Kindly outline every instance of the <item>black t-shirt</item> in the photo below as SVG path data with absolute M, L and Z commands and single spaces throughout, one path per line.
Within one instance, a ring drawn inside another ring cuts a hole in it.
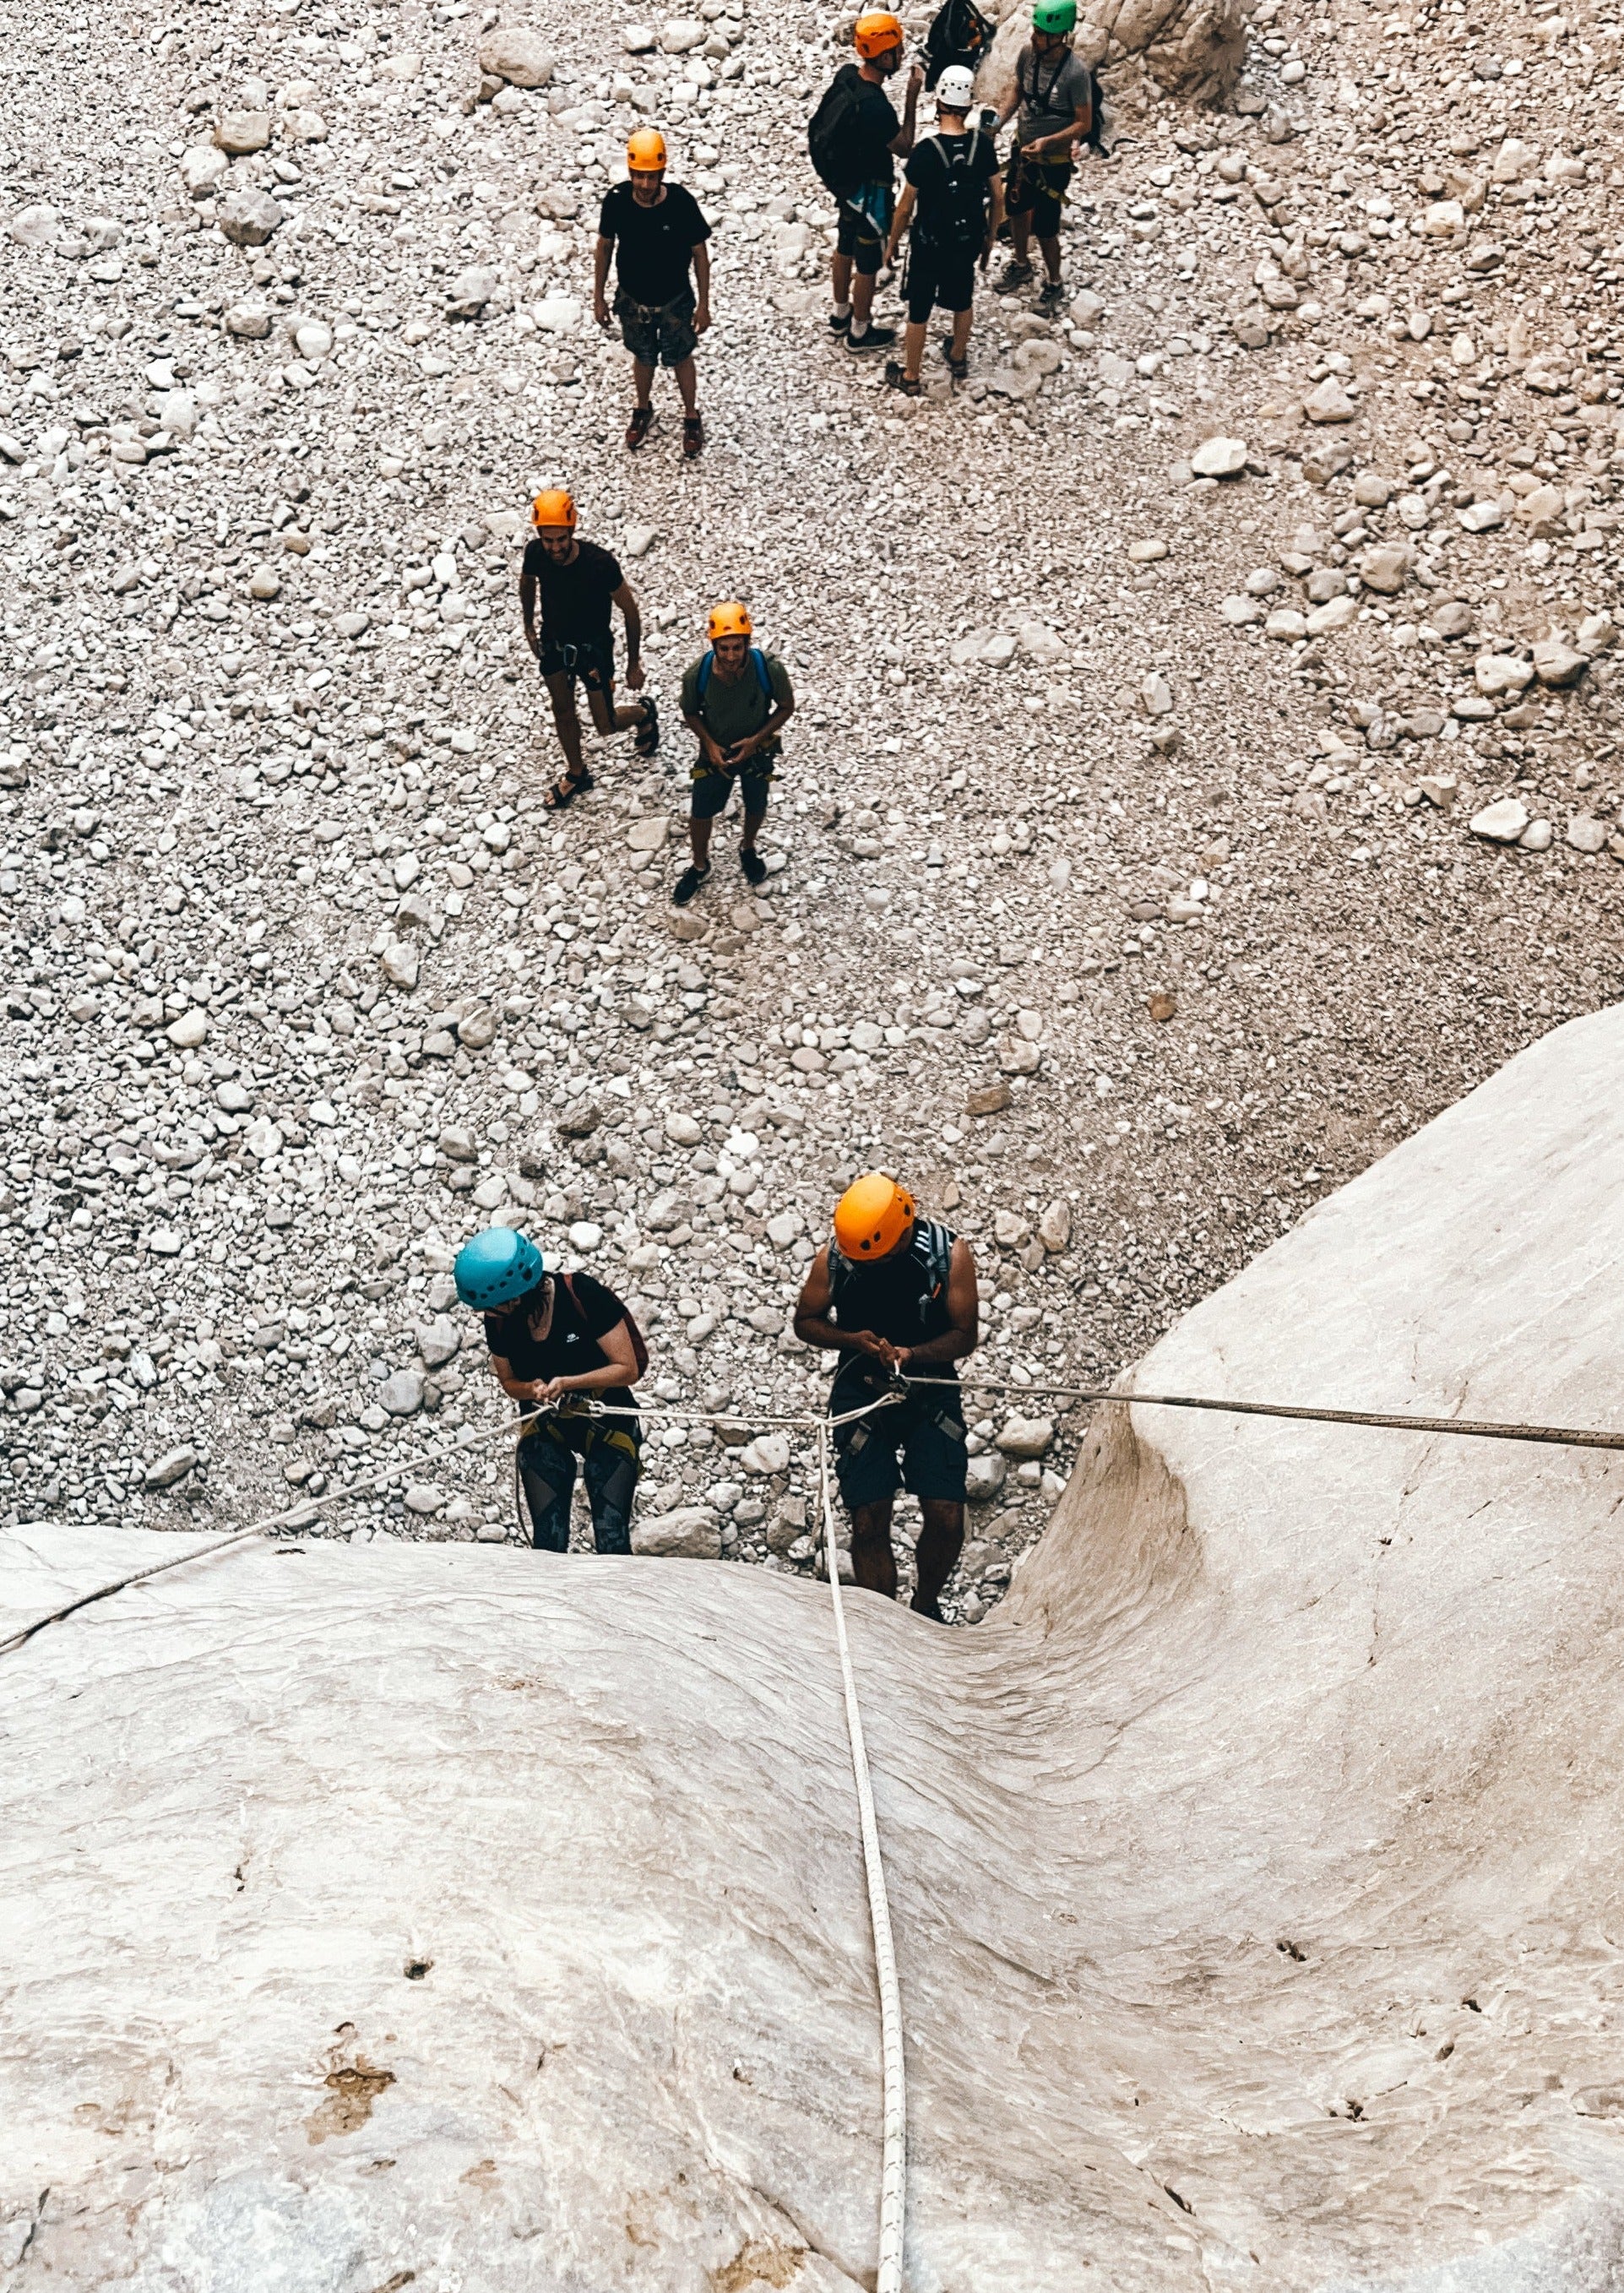
M 599 223 L 599 235 L 615 242 L 618 286 L 633 301 L 646 307 L 662 307 L 691 292 L 692 249 L 711 237 L 711 230 L 691 194 L 680 185 L 666 183 L 664 198 L 651 207 L 640 207 L 629 182 L 614 185 L 603 199 Z
M 893 158 L 890 147 L 901 133 L 901 121 L 881 86 L 864 78 L 859 66 L 848 63 L 836 73 L 834 85 L 850 85 L 851 115 L 843 134 L 844 150 L 850 154 L 854 186 L 873 183 L 893 184 Z
M 553 1315 L 545 1340 L 538 1341 L 532 1333 L 528 1312 L 520 1309 L 483 1317 L 489 1351 L 507 1360 L 516 1379 L 527 1382 L 575 1375 L 604 1366 L 610 1359 L 597 1341 L 625 1318 L 625 1305 L 611 1291 L 585 1272 L 572 1272 L 568 1282 L 554 1275 Z M 634 1407 L 634 1397 L 627 1387 L 610 1387 L 593 1397 L 608 1406 Z
M 957 136 L 939 132 L 921 141 L 909 158 L 903 173 L 916 193 L 915 234 L 935 247 L 978 251 L 985 234 L 989 184 L 999 170 L 995 140 L 985 132 L 966 130 Z M 974 238 L 960 225 L 967 212 L 980 206 L 981 227 Z
M 578 553 L 572 563 L 557 564 L 537 538 L 527 546 L 522 563 L 521 578 L 536 582 L 538 596 L 540 636 L 554 643 L 608 644 L 610 641 L 610 600 L 625 579 L 618 563 L 609 551 L 586 540 L 578 542 Z

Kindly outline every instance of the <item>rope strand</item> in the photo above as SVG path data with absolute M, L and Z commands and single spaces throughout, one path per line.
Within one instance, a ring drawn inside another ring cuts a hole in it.
M 818 1427 L 819 1513 L 844 1689 L 846 1726 L 857 1797 L 881 2017 L 883 2140 L 877 2293 L 901 2293 L 907 2162 L 906 2087 L 900 1991 L 887 1893 L 860 1710 L 844 1619 L 830 1490 L 828 1424 Z

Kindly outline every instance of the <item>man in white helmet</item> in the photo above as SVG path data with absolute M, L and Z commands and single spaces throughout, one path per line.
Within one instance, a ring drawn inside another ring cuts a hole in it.
M 926 332 L 933 310 L 940 306 L 952 314 L 952 332 L 941 339 L 949 372 L 956 380 L 966 376 L 976 266 L 985 268 L 1003 215 L 1003 196 L 994 140 L 983 129 L 967 125 L 974 93 L 974 74 L 966 67 L 951 66 L 942 71 L 937 87 L 937 132 L 919 142 L 907 161 L 904 190 L 892 228 L 886 262 L 893 265 L 903 236 L 912 228 L 904 290 L 907 315 L 903 361 L 886 363 L 885 382 L 906 396 L 920 395 Z

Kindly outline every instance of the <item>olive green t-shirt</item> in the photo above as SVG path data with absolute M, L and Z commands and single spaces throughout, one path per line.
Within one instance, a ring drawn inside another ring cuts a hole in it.
M 700 661 L 694 662 L 684 674 L 680 695 L 683 716 L 699 716 L 712 739 L 725 750 L 734 742 L 759 733 L 774 712 L 793 701 L 792 685 L 783 664 L 775 655 L 762 654 L 772 697 L 764 692 L 755 661 L 747 655 L 741 677 L 735 684 L 726 684 L 713 665 L 701 707 L 699 701 Z

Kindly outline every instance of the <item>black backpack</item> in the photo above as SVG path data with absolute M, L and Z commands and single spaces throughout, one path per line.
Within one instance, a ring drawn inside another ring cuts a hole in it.
M 925 45 L 926 66 L 925 86 L 933 92 L 942 70 L 955 65 L 974 69 L 985 54 L 992 36 L 993 26 L 971 0 L 945 0 L 931 24 Z
M 925 139 L 940 153 L 941 191 L 939 212 L 944 227 L 936 229 L 936 213 L 927 222 L 921 209 L 917 228 L 930 243 L 964 252 L 979 251 L 986 238 L 988 216 L 987 177 L 977 178 L 974 164 L 981 148 L 982 131 L 975 127 L 961 137 L 945 139 L 939 134 Z
M 847 64 L 839 69 L 808 124 L 808 149 L 812 167 L 826 189 L 839 199 L 862 182 L 862 153 L 858 125 L 860 92 L 865 85 L 856 66 Z

